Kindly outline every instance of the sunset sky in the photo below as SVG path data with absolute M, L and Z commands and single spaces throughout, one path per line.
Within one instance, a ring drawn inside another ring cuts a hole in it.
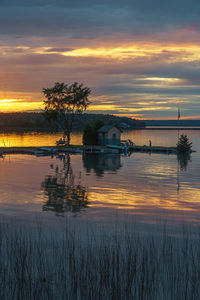
M 177 119 L 177 109 L 180 108 L 182 118 L 200 119 L 200 0 L 170 0 L 166 1 L 156 0 L 76 0 L 72 1 L 64 0 L 1 0 L 0 9 L 0 111 L 41 110 L 43 101 L 42 88 L 53 86 L 56 81 L 70 84 L 77 80 L 92 89 L 90 111 L 98 113 L 108 113 L 144 119 Z

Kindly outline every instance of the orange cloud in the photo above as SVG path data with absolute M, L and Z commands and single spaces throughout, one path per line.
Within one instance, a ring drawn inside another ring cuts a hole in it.
M 54 51 L 49 47 L 45 47 L 36 49 L 35 53 L 48 55 L 51 54 L 56 54 L 71 57 L 92 57 L 108 59 L 115 59 L 122 60 L 145 57 L 145 58 L 149 58 L 153 56 L 162 56 L 168 54 L 168 58 L 169 62 L 188 62 L 200 60 L 200 46 L 195 44 L 186 45 L 182 44 L 168 44 L 164 46 L 162 44 L 154 43 L 144 43 L 138 42 L 140 43 L 134 43 L 134 45 L 124 45 L 113 47 L 108 46 L 105 48 L 78 48 L 67 52 L 63 51 Z

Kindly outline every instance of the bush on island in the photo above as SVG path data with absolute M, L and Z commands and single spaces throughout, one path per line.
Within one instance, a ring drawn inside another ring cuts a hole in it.
M 177 152 L 180 153 L 190 153 L 192 148 L 192 142 L 190 142 L 188 137 L 187 136 L 187 135 L 182 134 L 179 139 L 177 145 Z
M 97 120 L 93 125 L 89 124 L 88 123 L 84 129 L 83 134 L 83 145 L 98 145 L 98 132 L 97 132 L 104 124 L 104 122 L 100 120 Z

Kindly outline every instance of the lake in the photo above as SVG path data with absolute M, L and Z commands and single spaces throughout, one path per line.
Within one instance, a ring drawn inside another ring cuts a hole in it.
M 105 155 L 74 155 L 55 157 L 37 157 L 25 155 L 8 155 L 0 159 L 0 202 L 1 216 L 9 220 L 14 219 L 18 222 L 28 224 L 37 218 L 41 218 L 50 226 L 54 223 L 67 218 L 73 222 L 84 221 L 97 225 L 102 224 L 106 226 L 113 225 L 116 221 L 124 223 L 133 222 L 143 230 L 154 230 L 158 224 L 165 222 L 175 228 L 184 222 L 194 226 L 199 225 L 200 195 L 200 130 L 180 130 L 179 134 L 185 133 L 193 143 L 193 149 L 197 151 L 191 154 L 191 158 L 178 160 L 176 155 L 137 153 L 133 153 L 129 156 L 109 154 Z M 175 130 L 135 130 L 122 133 L 122 139 L 130 139 L 138 145 L 148 145 L 150 139 L 153 145 L 176 146 L 178 132 Z M 60 134 L 32 133 L 19 134 L 15 133 L 1 133 L 0 138 L 1 146 L 45 146 L 54 145 Z M 81 133 L 73 133 L 72 138 L 72 143 L 81 145 Z

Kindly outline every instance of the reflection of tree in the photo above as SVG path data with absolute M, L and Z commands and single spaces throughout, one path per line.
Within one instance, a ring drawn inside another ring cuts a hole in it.
M 186 170 L 187 168 L 188 162 L 191 161 L 191 157 L 190 153 L 178 153 L 177 156 L 178 163 L 180 167 L 181 170 Z
M 70 162 L 70 158 L 69 154 L 60 156 L 63 162 L 63 166 L 60 170 L 58 166 L 55 169 L 55 174 L 47 176 L 41 185 L 45 192 L 46 196 L 48 196 L 48 200 L 46 202 L 43 206 L 43 211 L 55 211 L 57 215 L 61 215 L 69 211 L 75 213 L 80 212 L 84 208 L 88 207 L 88 194 L 87 189 L 79 184 L 75 184 L 75 176 L 73 175 L 73 171 Z M 54 165 L 51 165 L 51 168 L 54 169 Z
M 180 178 L 179 169 L 182 171 L 186 171 L 187 169 L 188 162 L 191 161 L 191 157 L 190 153 L 186 152 L 188 153 L 178 153 L 177 156 L 177 162 L 178 160 L 177 169 L 177 192 L 179 193 L 181 186 L 180 182 Z
M 85 168 L 88 173 L 92 171 L 90 170 L 94 170 L 95 174 L 98 176 L 103 176 L 104 172 L 107 171 L 116 171 L 121 167 L 120 156 L 119 154 L 86 154 L 84 155 L 83 156 L 83 164 Z

